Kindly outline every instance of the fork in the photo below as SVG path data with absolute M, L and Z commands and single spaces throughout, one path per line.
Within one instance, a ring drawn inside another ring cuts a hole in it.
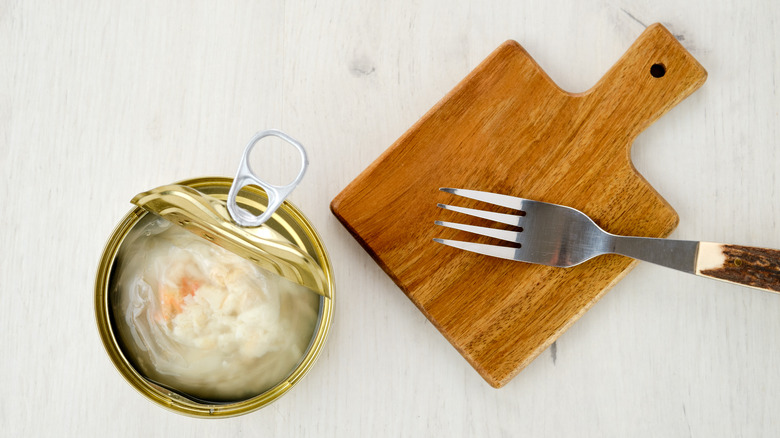
M 435 238 L 435 242 L 480 254 L 512 260 L 564 268 L 578 265 L 599 255 L 617 254 L 697 275 L 764 290 L 780 293 L 780 250 L 716 243 L 615 235 L 605 232 L 588 216 L 574 208 L 500 194 L 464 189 L 443 188 L 439 190 L 455 195 L 517 210 L 520 214 L 508 214 L 442 204 L 437 205 L 444 209 L 517 227 L 515 231 L 435 220 L 436 225 L 512 242 L 514 246 L 502 246 Z

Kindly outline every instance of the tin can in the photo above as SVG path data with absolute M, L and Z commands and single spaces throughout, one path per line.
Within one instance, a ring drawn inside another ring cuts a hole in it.
M 318 317 L 309 346 L 302 358 L 286 378 L 261 394 L 242 401 L 223 403 L 203 401 L 168 389 L 144 377 L 133 365 L 119 339 L 111 305 L 112 282 L 117 264 L 117 256 L 126 236 L 143 218 L 152 213 L 140 207 L 133 208 L 120 222 L 108 240 L 100 261 L 96 278 L 95 293 L 95 314 L 101 340 L 113 364 L 128 383 L 148 399 L 161 406 L 181 414 L 198 417 L 228 417 L 244 414 L 266 406 L 286 393 L 311 369 L 322 349 L 329 330 L 334 311 L 333 302 L 334 283 L 331 263 L 321 239 L 305 216 L 286 200 L 265 224 L 283 236 L 318 264 L 323 274 L 322 288 L 320 292 Z M 222 201 L 227 200 L 233 179 L 219 177 L 210 177 L 181 181 L 178 185 L 194 189 L 206 196 Z M 239 192 L 237 200 L 247 210 L 256 214 L 263 211 L 268 202 L 266 194 L 256 187 L 246 186 Z

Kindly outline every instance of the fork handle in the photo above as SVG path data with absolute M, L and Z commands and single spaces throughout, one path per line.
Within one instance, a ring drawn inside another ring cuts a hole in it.
M 701 276 L 773 292 L 780 293 L 780 250 L 715 243 L 610 235 L 608 252 L 626 256 Z
M 696 263 L 696 275 L 738 284 L 764 290 L 780 293 L 780 250 L 707 242 L 699 242 Z
M 607 252 L 626 256 L 689 273 L 694 273 L 698 242 L 657 238 L 636 237 L 609 234 Z

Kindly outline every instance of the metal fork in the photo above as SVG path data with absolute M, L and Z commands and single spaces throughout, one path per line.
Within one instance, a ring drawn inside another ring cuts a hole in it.
M 438 225 L 511 242 L 514 246 L 501 246 L 443 239 L 432 239 L 436 242 L 453 247 L 489 256 L 556 267 L 572 267 L 602 254 L 619 254 L 689 273 L 774 292 L 780 292 L 780 250 L 705 242 L 623 236 L 607 233 L 582 212 L 569 207 L 505 195 L 464 189 L 440 188 L 444 192 L 516 210 L 519 214 L 508 214 L 442 204 L 437 204 L 441 208 L 517 227 L 516 231 L 440 221 L 434 221 Z

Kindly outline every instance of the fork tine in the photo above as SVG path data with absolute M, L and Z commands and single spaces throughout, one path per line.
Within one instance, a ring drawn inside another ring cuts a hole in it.
M 444 209 L 453 211 L 485 219 L 518 227 L 520 226 L 520 221 L 524 218 L 521 216 L 487 211 L 448 205 L 439 203 L 438 206 Z
M 457 223 L 447 222 L 437 220 L 434 224 L 446 227 L 481 235 L 495 238 L 515 243 L 519 243 L 520 233 L 512 231 L 492 228 L 469 225 Z
M 440 188 L 441 191 L 455 195 L 488 203 L 505 207 L 517 210 L 522 210 L 524 202 L 534 202 L 525 199 L 511 196 L 487 192 L 463 189 L 447 188 Z
M 516 248 L 475 243 L 444 239 L 433 238 L 433 241 L 449 246 L 460 249 L 484 255 L 512 260 L 521 260 L 519 256 L 520 249 Z

